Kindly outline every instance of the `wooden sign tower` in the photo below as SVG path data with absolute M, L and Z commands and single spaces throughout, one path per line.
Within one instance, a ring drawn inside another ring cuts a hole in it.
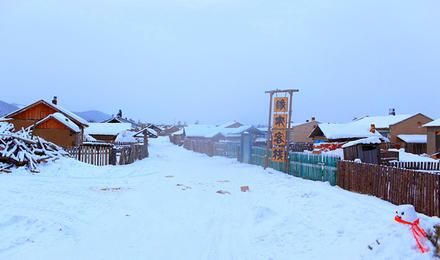
M 270 161 L 282 163 L 286 163 L 286 172 L 288 172 L 288 157 L 289 135 L 287 130 L 291 128 L 292 114 L 292 104 L 293 94 L 300 91 L 296 89 L 278 90 L 265 91 L 270 95 L 269 115 L 268 128 L 268 133 L 265 164 L 266 169 L 269 165 Z M 273 152 L 270 159 L 269 157 L 269 151 Z

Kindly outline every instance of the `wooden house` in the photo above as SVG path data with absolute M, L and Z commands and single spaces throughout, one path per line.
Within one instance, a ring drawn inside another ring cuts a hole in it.
M 431 155 L 439 154 L 440 152 L 440 119 L 436 120 L 424 125 L 425 129 L 427 129 L 427 153 Z
M 218 127 L 209 125 L 189 125 L 184 128 L 185 137 L 183 146 L 187 149 L 197 152 L 206 154 L 210 156 L 214 156 L 214 143 L 226 139 L 225 135 L 222 133 Z
M 182 146 L 184 142 L 185 134 L 184 128 L 183 128 L 178 131 L 171 134 L 170 133 L 169 139 L 170 137 L 170 142 L 176 145 Z
M 289 151 L 299 152 L 308 151 L 312 151 L 314 148 L 314 144 L 313 146 L 314 140 L 310 136 L 314 129 L 317 128 L 320 123 L 316 121 L 315 117 L 312 117 L 311 120 L 307 120 L 306 122 L 300 123 L 291 123 L 291 127 L 288 131 Z
M 170 136 L 175 133 L 180 131 L 182 128 L 175 125 L 170 126 L 160 127 L 164 130 L 160 131 L 160 136 Z
M 102 123 L 118 123 L 131 124 L 131 128 L 134 129 L 138 129 L 142 128 L 141 124 L 131 119 L 123 117 L 122 110 L 118 110 L 120 111 L 115 115 L 108 119 L 103 121 Z
M 399 144 L 400 141 L 398 135 L 422 135 L 426 134 L 426 129 L 422 126 L 432 121 L 431 118 L 421 113 L 416 114 L 396 115 L 393 109 L 390 115 L 384 116 L 369 116 L 353 121 L 352 124 L 358 126 L 362 126 L 365 128 L 369 128 L 373 123 L 377 131 L 383 136 L 388 138 L 392 144 Z
M 355 125 L 350 123 L 342 124 L 320 123 L 322 124 L 318 124 L 316 128 L 314 128 L 309 136 L 315 143 L 323 142 L 332 143 L 343 143 L 361 139 L 371 137 L 382 137 L 382 135 L 377 131 L 373 125 L 367 128 L 363 126 Z
M 65 109 L 58 105 L 57 97 L 54 97 L 51 103 L 44 100 L 40 100 L 13 112 L 5 116 L 8 121 L 13 124 L 16 130 L 19 130 L 23 128 L 29 128 L 33 129 L 33 134 L 41 137 L 62 147 L 70 147 L 79 145 L 83 142 L 84 130 L 88 125 L 88 122 L 75 114 Z

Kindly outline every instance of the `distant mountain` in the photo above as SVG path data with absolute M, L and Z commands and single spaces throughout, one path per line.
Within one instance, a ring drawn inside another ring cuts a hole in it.
M 107 114 L 103 112 L 94 110 L 89 110 L 91 111 L 75 112 L 75 114 L 76 114 L 89 122 L 101 122 L 107 119 L 111 118 L 111 115 Z
M 0 102 L 0 117 L 1 117 L 10 113 L 11 112 L 15 111 L 15 110 L 19 109 L 19 107 L 15 105 L 11 104 L 1 101 Z

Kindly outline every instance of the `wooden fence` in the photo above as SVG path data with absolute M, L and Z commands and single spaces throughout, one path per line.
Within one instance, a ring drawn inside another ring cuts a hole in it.
M 82 162 L 98 166 L 113 165 L 123 165 L 130 164 L 134 162 L 148 157 L 148 145 L 133 144 L 131 145 L 118 146 L 106 145 L 84 145 L 76 147 L 66 149 L 70 156 L 75 159 Z
M 332 186 L 336 185 L 337 168 L 337 164 L 341 157 L 336 156 L 326 155 L 318 155 L 307 153 L 290 153 L 289 156 L 290 167 L 289 168 L 289 174 L 298 177 L 305 179 L 317 181 L 329 182 Z
M 238 159 L 240 151 L 240 147 L 241 147 L 240 143 L 232 142 L 215 142 L 214 145 L 214 156 L 221 156 L 229 158 L 233 158 Z
M 329 182 L 332 185 L 336 185 L 337 164 L 340 158 L 335 156 L 319 155 L 308 153 L 303 153 L 291 152 L 289 155 L 289 174 L 298 177 L 309 180 Z M 252 147 L 251 164 L 265 166 L 266 154 L 266 148 L 254 146 Z M 273 162 L 269 159 L 269 167 L 286 173 L 286 164 Z M 271 152 L 269 151 L 268 158 L 271 158 Z
M 64 149 L 69 153 L 71 157 L 79 161 L 90 164 L 98 166 L 102 166 L 111 164 L 112 145 L 84 145 L 80 146 Z
M 389 164 L 390 166 L 399 168 L 415 170 L 429 171 L 436 172 L 440 172 L 440 162 L 390 162 Z
M 372 195 L 397 205 L 406 204 L 412 204 L 418 212 L 433 216 L 440 216 L 440 175 L 421 172 L 380 165 L 357 163 L 346 161 L 339 161 L 338 167 L 337 185 L 346 190 L 359 193 Z

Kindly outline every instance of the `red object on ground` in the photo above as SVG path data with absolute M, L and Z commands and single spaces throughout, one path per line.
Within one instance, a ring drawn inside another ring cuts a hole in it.
M 413 222 L 408 222 L 401 219 L 400 217 L 396 216 L 395 219 L 398 223 L 409 225 L 411 226 L 411 230 L 414 237 L 418 246 L 422 253 L 425 253 L 429 251 L 429 248 L 426 248 L 421 244 L 420 239 L 424 237 L 425 238 L 427 238 L 427 235 L 425 231 L 419 226 L 420 220 L 418 219 Z

